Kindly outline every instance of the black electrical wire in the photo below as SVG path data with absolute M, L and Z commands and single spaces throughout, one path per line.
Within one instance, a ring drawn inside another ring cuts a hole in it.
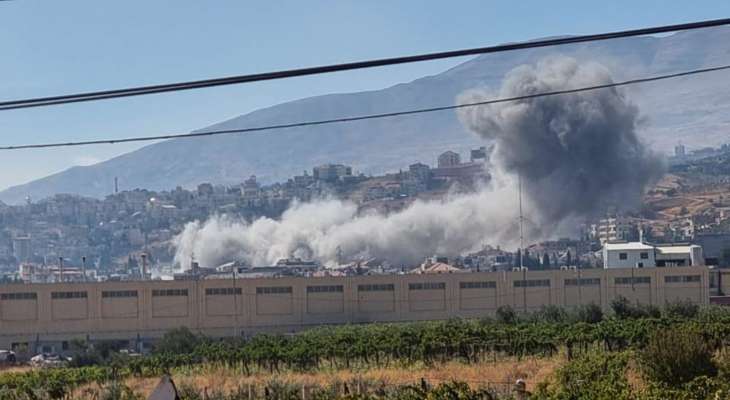
M 442 111 L 500 103 L 524 100 L 548 96 L 559 95 L 631 85 L 725 70 L 730 69 L 730 65 L 712 67 L 692 70 L 669 74 L 648 77 L 584 87 L 531 94 L 506 98 L 500 98 L 468 103 L 374 114 L 344 117 L 340 118 L 289 123 L 256 127 L 175 134 L 97 140 L 4 146 L 0 146 L 0 150 L 12 150 L 78 146 L 102 144 L 111 144 L 169 139 L 201 137 L 240 133 L 248 133 L 282 129 L 342 123 L 374 119 L 387 118 Z
M 346 63 L 270 72 L 210 79 L 109 90 L 7 101 L 0 102 L 0 111 L 24 108 L 47 106 L 143 95 L 262 81 L 377 67 L 491 53 L 604 40 L 713 27 L 730 24 L 730 18 L 696 22 L 587 35 L 548 39 L 450 51 Z

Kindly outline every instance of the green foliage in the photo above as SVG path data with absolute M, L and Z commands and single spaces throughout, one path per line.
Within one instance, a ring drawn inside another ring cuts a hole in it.
M 589 305 L 570 312 L 548 305 L 533 315 L 519 316 L 509 307 L 498 310 L 496 319 L 462 320 L 384 324 L 329 326 L 313 329 L 294 335 L 258 335 L 246 340 L 213 340 L 199 337 L 184 328 L 167 334 L 151 356 L 125 357 L 115 352 L 112 346 L 88 346 L 79 342 L 79 349 L 99 353 L 99 365 L 76 368 L 64 368 L 0 374 L 0 389 L 34 398 L 59 398 L 88 383 L 106 384 L 129 376 L 156 377 L 170 370 L 191 371 L 201 364 L 232 368 L 246 375 L 263 372 L 275 373 L 285 370 L 300 371 L 371 368 L 394 366 L 428 365 L 451 360 L 469 363 L 484 361 L 503 356 L 550 356 L 565 351 L 569 360 L 585 364 L 586 373 L 603 368 L 610 374 L 617 361 L 602 352 L 597 356 L 593 354 L 600 348 L 609 354 L 642 353 L 647 349 L 646 360 L 657 357 L 651 364 L 679 366 L 671 368 L 691 370 L 681 381 L 688 385 L 704 369 L 693 367 L 699 342 L 706 346 L 702 356 L 706 365 L 708 350 L 722 349 L 730 344 L 730 310 L 713 307 L 701 309 L 693 318 L 680 318 L 665 310 L 665 317 L 654 318 L 635 316 L 648 314 L 644 309 L 630 304 L 624 304 L 631 310 L 637 309 L 643 312 L 629 311 L 630 318 L 605 317 L 597 305 Z M 697 342 L 679 342 L 666 338 L 660 345 L 654 332 L 688 331 L 683 340 L 693 337 Z M 720 377 L 730 378 L 730 363 L 719 358 L 717 362 Z M 681 349 L 681 356 L 661 353 L 661 349 Z M 618 389 L 614 386 L 606 388 L 594 388 L 596 393 Z M 591 369 L 586 357 L 598 357 Z M 107 359 L 103 357 L 102 347 L 109 347 Z M 576 381 L 565 378 L 564 384 L 574 385 Z M 0 398 L 13 398 L 4 394 L 0 393 Z M 560 393 L 573 393 L 565 388 Z M 690 357 L 688 362 L 681 357 Z M 682 386 L 671 390 L 682 390 Z
M 562 367 L 557 371 L 555 382 L 549 385 L 543 385 L 539 387 L 533 397 L 537 399 L 556 399 L 589 400 L 600 399 L 623 400 L 637 399 L 636 394 L 628 382 L 626 371 L 630 357 L 629 352 L 611 353 L 600 351 L 585 354 Z
M 598 323 L 603 320 L 603 312 L 600 306 L 594 303 L 590 303 L 590 304 L 579 306 L 575 309 L 575 313 L 574 313 L 576 321 L 581 322 L 592 324 Z
M 675 318 L 681 318 L 690 319 L 696 317 L 700 309 L 698 305 L 688 300 L 679 300 L 667 303 L 664 308 L 664 312 L 668 317 Z
M 713 360 L 713 350 L 707 342 L 698 332 L 687 329 L 660 329 L 652 333 L 645 348 L 638 353 L 642 371 L 648 380 L 666 385 L 675 387 L 691 381 L 697 377 L 703 376 L 708 377 L 716 375 L 717 369 Z
M 568 319 L 568 314 L 564 308 L 554 305 L 543 305 L 537 313 L 533 314 L 533 318 L 538 321 L 552 323 L 557 323 L 566 322 Z
M 496 318 L 500 323 L 507 324 L 514 324 L 517 320 L 517 314 L 511 306 L 507 305 L 504 305 L 497 308 L 496 313 Z
M 201 338 L 193 333 L 186 327 L 181 327 L 168 331 L 156 345 L 154 350 L 158 353 L 169 354 L 183 354 L 192 353 L 202 340 Z
M 621 319 L 640 318 L 661 318 L 661 310 L 656 306 L 649 304 L 641 304 L 639 303 L 633 304 L 626 298 L 622 296 L 619 296 L 611 301 L 610 305 L 613 312 L 616 317 Z

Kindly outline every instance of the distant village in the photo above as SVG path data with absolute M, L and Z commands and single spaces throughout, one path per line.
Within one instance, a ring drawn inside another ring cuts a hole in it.
M 362 211 L 373 209 L 389 212 L 400 210 L 416 199 L 440 196 L 450 190 L 467 190 L 478 181 L 489 180 L 485 167 L 488 151 L 483 147 L 471 151 L 465 161 L 457 152 L 447 151 L 438 156 L 435 167 L 415 162 L 406 170 L 379 176 L 369 176 L 354 172 L 351 166 L 336 164 L 320 165 L 280 183 L 263 185 L 252 175 L 239 185 L 227 186 L 200 183 L 195 191 L 178 187 L 173 190 L 159 192 L 142 189 L 115 192 L 102 200 L 62 194 L 38 201 L 27 200 L 25 204 L 16 206 L 0 205 L 0 271 L 4 279 L 58 280 L 62 269 L 65 279 L 76 279 L 79 275 L 97 279 L 124 279 L 138 277 L 143 263 L 152 268 L 162 266 L 171 267 L 172 257 L 171 239 L 190 221 L 203 220 L 215 214 L 235 215 L 250 221 L 262 216 L 278 218 L 294 200 L 305 202 L 329 196 L 349 200 L 359 205 Z
M 730 154 L 729 146 L 689 153 L 679 144 L 670 160 L 670 174 L 646 195 L 645 208 L 629 215 L 606 209 L 606 215 L 576 227 L 576 237 L 529 244 L 524 250 L 502 249 L 496 244 L 485 244 L 479 251 L 450 258 L 425 253 L 421 265 L 391 265 L 388 260 L 343 260 L 336 266 L 323 266 L 312 260 L 282 259 L 274 265 L 247 266 L 235 260 L 220 266 L 199 266 L 196 262 L 190 271 L 180 271 L 172 265 L 172 240 L 188 222 L 219 214 L 235 215 L 250 221 L 262 216 L 278 218 L 295 200 L 305 202 L 329 196 L 353 201 L 362 213 L 373 209 L 386 213 L 401 210 L 417 199 L 437 199 L 450 192 L 473 190 L 476 184 L 491 179 L 486 167 L 491 150 L 484 147 L 472 150 L 464 157 L 455 151 L 446 151 L 439 155 L 433 166 L 421 163 L 410 164 L 407 169 L 379 176 L 366 176 L 343 164 L 323 164 L 280 183 L 262 184 L 252 175 L 239 185 L 225 186 L 202 183 L 193 190 L 181 188 L 159 192 L 142 189 L 116 192 L 101 200 L 63 194 L 17 206 L 0 205 L 0 279 L 7 281 L 43 282 L 148 279 L 195 279 L 203 277 L 255 277 L 297 275 L 309 276 L 401 273 L 447 273 L 463 271 L 492 271 L 518 269 L 602 268 L 613 257 L 612 266 L 705 265 L 730 265 L 730 190 L 727 178 L 730 172 L 708 169 L 708 160 L 721 160 Z M 725 189 L 708 190 L 724 181 Z

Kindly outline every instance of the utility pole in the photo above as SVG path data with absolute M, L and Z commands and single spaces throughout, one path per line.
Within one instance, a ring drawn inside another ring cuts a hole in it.
M 87 280 L 86 261 L 86 256 L 82 256 L 82 265 L 83 281 L 86 282 Z
M 147 276 L 147 264 L 146 266 L 147 261 L 147 257 L 146 253 L 142 253 L 141 255 L 142 263 L 142 280 L 146 280 Z
M 522 197 L 522 190 L 521 173 L 518 173 L 518 186 L 519 208 L 519 219 L 520 241 L 520 249 L 519 254 L 520 258 L 519 262 L 522 273 L 523 299 L 523 310 L 526 314 L 527 310 L 527 289 L 526 270 L 524 266 L 524 235 L 523 224 L 524 220 L 523 216 Z
M 238 305 L 237 294 L 236 273 L 238 267 L 234 264 L 232 268 L 233 284 L 233 290 L 234 312 L 234 338 L 239 337 L 238 318 Z
M 59 257 L 59 280 L 60 282 L 64 282 L 64 272 L 63 261 L 63 257 Z
M 518 193 L 519 199 L 519 219 L 520 241 L 520 269 L 524 268 L 523 260 L 524 248 L 524 242 L 523 219 L 522 194 L 521 173 L 518 173 L 518 189 L 519 195 Z

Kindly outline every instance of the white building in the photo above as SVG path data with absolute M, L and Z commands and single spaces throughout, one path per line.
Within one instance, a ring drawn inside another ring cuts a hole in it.
M 606 243 L 602 251 L 604 268 L 639 268 L 662 267 L 685 266 L 700 266 L 704 265 L 704 260 L 701 247 L 697 245 L 653 245 L 640 242 L 623 242 L 619 243 Z

